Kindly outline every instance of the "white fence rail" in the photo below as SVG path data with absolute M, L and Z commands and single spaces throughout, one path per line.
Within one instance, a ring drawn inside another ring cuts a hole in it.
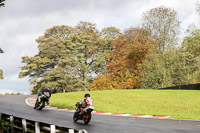
M 70 133 L 88 133 L 87 131 L 83 129 L 84 130 L 79 130 L 63 127 L 59 127 L 61 126 L 54 125 L 47 123 L 40 122 L 26 119 L 25 118 L 15 117 L 15 116 L 3 113 L 0 113 L 0 119 L 4 120 L 8 122 L 10 126 L 9 132 L 12 133 L 18 132 L 27 133 L 31 132 L 38 133 Z

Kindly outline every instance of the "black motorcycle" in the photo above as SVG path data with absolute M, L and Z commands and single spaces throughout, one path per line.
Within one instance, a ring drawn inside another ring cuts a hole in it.
M 41 110 L 45 107 L 45 102 L 48 102 L 48 97 L 45 95 L 41 95 L 40 98 L 40 103 L 38 99 L 39 98 L 37 98 L 34 109 Z
M 80 104 L 76 104 L 75 107 L 76 105 L 76 110 L 73 116 L 73 121 L 76 122 L 79 120 L 83 120 L 84 123 L 87 124 L 90 122 L 92 116 L 91 112 L 92 114 L 93 109 L 88 108 L 85 112 L 84 109 L 85 107 Z

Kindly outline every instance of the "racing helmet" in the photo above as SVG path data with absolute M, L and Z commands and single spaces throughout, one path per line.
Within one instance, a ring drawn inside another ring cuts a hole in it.
M 86 97 L 90 97 L 90 95 L 91 94 L 87 93 L 83 96 Z

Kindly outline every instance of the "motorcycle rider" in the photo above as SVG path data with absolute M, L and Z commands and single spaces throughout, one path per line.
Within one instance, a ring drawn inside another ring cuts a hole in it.
M 51 96 L 51 90 L 48 88 L 46 88 L 42 90 L 38 95 L 37 101 L 40 102 L 42 97 L 45 95 L 47 99 L 47 101 L 46 101 L 49 106 L 49 99 Z M 36 108 L 35 106 L 34 109 Z
M 87 93 L 83 96 L 85 97 L 79 102 L 77 102 L 76 107 L 77 105 L 79 110 L 82 114 L 85 113 L 87 110 L 88 109 L 94 110 L 93 104 L 93 100 L 91 98 L 89 93 Z M 80 108 L 83 108 L 83 112 L 82 113 Z

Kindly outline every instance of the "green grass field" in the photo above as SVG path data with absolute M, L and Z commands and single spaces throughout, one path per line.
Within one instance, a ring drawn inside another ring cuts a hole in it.
M 93 100 L 94 108 L 95 106 L 95 111 L 100 112 L 122 113 L 127 114 L 136 114 L 147 115 L 151 115 L 172 116 L 169 118 L 200 120 L 200 91 L 196 90 L 161 90 L 141 89 L 136 89 L 132 90 L 119 90 L 97 91 L 90 91 L 91 96 Z M 81 100 L 86 92 L 72 92 L 70 93 L 65 93 L 53 94 L 50 100 L 50 105 L 55 107 L 73 109 L 75 108 L 75 103 Z

